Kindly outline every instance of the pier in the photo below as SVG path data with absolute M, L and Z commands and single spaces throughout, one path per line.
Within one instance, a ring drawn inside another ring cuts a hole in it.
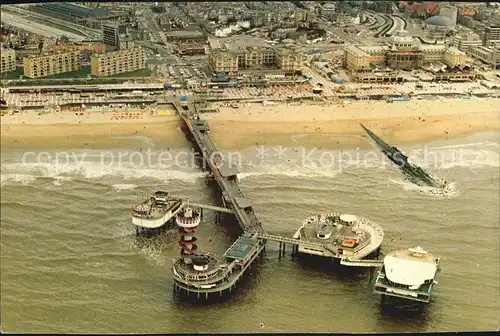
M 189 204 L 220 212 L 233 213 L 243 233 L 226 251 L 223 255 L 224 260 L 209 253 L 193 253 L 188 259 L 184 256 L 173 260 L 174 291 L 181 290 L 188 295 L 194 295 L 208 298 L 209 294 L 218 293 L 222 296 L 224 291 L 231 292 L 237 281 L 263 251 L 268 241 L 278 242 L 280 259 L 285 253 L 286 244 L 293 246 L 293 252 L 299 252 L 299 248 L 305 250 L 314 251 L 318 254 L 340 259 L 342 265 L 349 266 L 378 267 L 382 263 L 377 260 L 359 260 L 367 255 L 374 244 L 377 249 L 383 238 L 383 232 L 379 226 L 364 220 L 358 223 L 358 227 L 368 227 L 372 240 L 350 256 L 342 255 L 342 249 L 333 245 L 327 241 L 323 242 L 300 239 L 300 236 L 286 237 L 267 233 L 255 214 L 251 202 L 245 196 L 239 186 L 237 177 L 238 169 L 220 155 L 210 136 L 210 129 L 207 121 L 200 118 L 194 103 L 188 102 L 185 96 L 182 101 L 173 101 L 172 103 L 188 128 L 188 136 L 193 140 L 221 190 L 223 207 L 210 206 L 194 203 Z
M 204 159 L 208 165 L 223 194 L 223 204 L 231 208 L 238 221 L 240 226 L 243 231 L 256 231 L 260 233 L 265 233 L 264 229 L 253 211 L 251 202 L 245 196 L 239 187 L 237 180 L 238 168 L 223 160 L 218 151 L 209 134 L 209 127 L 207 121 L 202 120 L 198 117 L 193 105 L 189 103 L 184 103 L 174 102 L 174 105 L 188 127 L 198 147 L 201 151 Z
M 244 273 L 264 250 L 266 241 L 261 235 L 265 234 L 265 231 L 253 210 L 251 202 L 247 199 L 238 184 L 237 175 L 239 171 L 236 167 L 225 161 L 219 153 L 209 134 L 209 126 L 207 121 L 200 119 L 192 103 L 173 101 L 174 106 L 184 121 L 192 138 L 201 152 L 204 160 L 207 164 L 222 193 L 222 202 L 224 207 L 209 206 L 210 209 L 220 212 L 231 213 L 235 216 L 240 227 L 244 233 L 227 249 L 223 256 L 225 260 L 220 260 L 216 256 L 206 253 L 198 253 L 188 260 L 181 257 L 173 261 L 174 291 L 180 290 L 189 295 L 204 296 L 208 298 L 209 294 L 218 293 L 222 296 L 225 291 L 231 292 L 236 283 Z M 191 205 L 207 208 L 207 206 L 191 202 Z

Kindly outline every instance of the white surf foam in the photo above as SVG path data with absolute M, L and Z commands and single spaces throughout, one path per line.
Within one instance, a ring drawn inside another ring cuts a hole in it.
M 448 183 L 444 188 L 436 188 L 428 186 L 419 186 L 409 181 L 405 180 L 400 180 L 388 179 L 392 182 L 403 187 L 404 190 L 409 191 L 417 191 L 424 194 L 433 196 L 442 197 L 454 197 L 458 195 L 458 190 L 455 182 Z
M 117 190 L 118 192 L 122 190 L 131 190 L 136 188 L 138 186 L 134 184 L 113 184 L 112 187 L 113 188 Z
M 37 176 L 28 174 L 18 174 L 12 173 L 14 174 L 1 174 L 0 177 L 0 185 L 4 185 L 14 183 L 28 184 L 36 180 Z
M 109 176 L 117 176 L 126 180 L 130 180 L 144 178 L 152 178 L 166 182 L 172 180 L 179 180 L 194 183 L 198 179 L 205 177 L 206 173 L 197 171 L 191 172 L 173 169 L 169 170 L 126 167 L 121 167 L 114 165 L 105 165 L 94 162 L 84 162 L 80 164 L 40 163 L 14 163 L 2 165 L 2 170 L 10 172 L 7 174 L 2 174 L 2 183 L 5 181 L 10 181 L 28 183 L 32 182 L 38 177 L 51 177 L 57 180 L 53 183 L 59 184 L 70 179 L 75 176 L 80 176 L 89 179 L 96 179 Z M 19 171 L 25 173 L 20 175 Z

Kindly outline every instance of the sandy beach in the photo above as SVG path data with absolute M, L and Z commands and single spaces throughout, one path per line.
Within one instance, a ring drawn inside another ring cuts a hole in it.
M 457 99 L 453 100 L 417 101 L 388 103 L 381 101 L 362 101 L 345 104 L 321 105 L 304 104 L 299 106 L 281 104 L 264 106 L 260 104 L 241 104 L 239 108 L 220 107 L 220 113 L 204 115 L 209 122 L 214 142 L 222 149 L 241 149 L 255 145 L 272 145 L 338 148 L 367 147 L 371 145 L 358 123 L 362 123 L 390 142 L 399 144 L 424 142 L 433 140 L 457 138 L 476 132 L 500 130 L 500 99 Z M 80 117 L 70 113 L 62 114 L 3 116 L 1 120 L 1 148 L 128 148 L 147 147 L 154 143 L 157 148 L 165 147 L 178 148 L 190 146 L 180 130 L 181 122 L 178 116 L 153 116 L 146 112 L 142 113 L 140 118 L 128 120 L 111 120 L 112 113 L 93 112 Z

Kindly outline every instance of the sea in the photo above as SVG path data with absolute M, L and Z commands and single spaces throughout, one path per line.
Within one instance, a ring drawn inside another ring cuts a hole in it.
M 414 162 L 449 182 L 445 190 L 417 186 L 405 180 L 401 172 L 375 149 L 333 150 L 301 147 L 300 140 L 307 135 L 296 135 L 294 147 L 253 147 L 237 152 L 220 152 L 239 166 L 241 187 L 268 233 L 292 236 L 305 218 L 323 212 L 338 212 L 361 215 L 381 225 L 385 233 L 381 257 L 396 249 L 420 246 L 440 259 L 440 269 L 431 302 L 421 310 L 403 303 L 382 310 L 379 296 L 372 291 L 377 271 L 369 268 L 349 268 L 336 266 L 329 259 L 292 257 L 290 247 L 283 258 L 279 258 L 277 243 L 269 242 L 263 257 L 246 275 L 231 296 L 224 300 L 210 303 L 186 301 L 174 293 L 171 270 L 172 260 L 179 256 L 178 233 L 170 232 L 151 238 L 137 237 L 131 222 L 131 208 L 158 189 L 201 203 L 221 205 L 220 193 L 214 182 L 192 156 L 191 149 L 158 148 L 153 142 L 144 141 L 137 148 L 108 150 L 76 149 L 72 150 L 6 149 L 1 152 L 1 325 L 3 332 L 30 333 L 187 333 L 306 332 L 341 333 L 468 331 L 498 330 L 500 305 L 499 176 L 500 133 L 477 133 L 464 138 L 400 146 Z M 241 233 L 231 218 L 218 223 L 213 213 L 207 210 L 197 232 L 199 249 L 221 255 Z

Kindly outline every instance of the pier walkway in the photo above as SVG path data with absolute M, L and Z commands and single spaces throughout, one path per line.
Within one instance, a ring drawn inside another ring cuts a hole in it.
M 190 132 L 202 153 L 204 159 L 207 163 L 222 192 L 224 205 L 230 208 L 237 219 L 239 224 L 243 231 L 248 232 L 255 231 L 259 233 L 265 233 L 264 229 L 253 211 L 251 202 L 245 196 L 239 187 L 237 181 L 237 177 L 238 171 L 237 167 L 225 161 L 218 151 L 209 134 L 209 127 L 207 121 L 199 118 L 192 103 L 173 101 L 174 105 L 188 127 Z
M 286 244 L 308 247 L 324 249 L 324 245 L 320 243 L 310 242 L 297 239 L 277 235 L 273 235 L 264 233 L 260 233 L 259 232 L 258 237 L 265 240 L 269 240 Z
M 221 212 L 231 214 L 234 212 L 228 208 L 216 206 L 198 203 L 193 202 L 189 202 L 189 205 L 193 205 L 192 206 L 210 210 L 217 212 Z

